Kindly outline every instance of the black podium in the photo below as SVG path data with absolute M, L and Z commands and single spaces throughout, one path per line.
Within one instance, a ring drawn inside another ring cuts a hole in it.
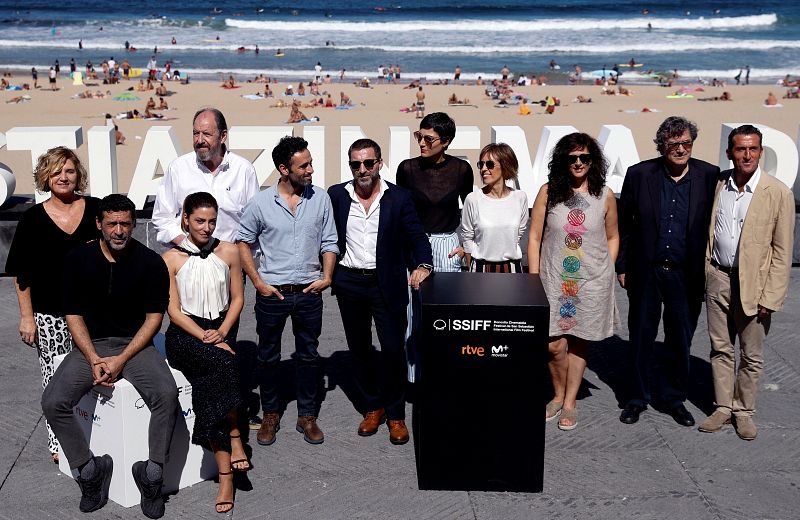
M 420 291 L 421 309 L 418 346 L 420 361 L 419 393 L 414 406 L 414 436 L 419 488 L 426 489 L 542 492 L 543 487 L 544 425 L 543 417 L 547 354 L 549 307 L 538 274 L 437 273 L 424 283 Z

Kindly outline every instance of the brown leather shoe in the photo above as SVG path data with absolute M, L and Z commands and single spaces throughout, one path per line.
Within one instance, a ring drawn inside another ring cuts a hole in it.
M 370 436 L 376 433 L 379 427 L 385 420 L 385 410 L 381 408 L 377 410 L 367 412 L 358 429 L 358 435 L 363 436 Z
M 317 424 L 317 418 L 314 416 L 299 416 L 297 420 L 296 430 L 300 433 L 304 433 L 304 440 L 311 444 L 321 444 L 324 440 L 324 434 Z
M 701 432 L 712 433 L 719 431 L 725 425 L 731 423 L 731 415 L 719 409 L 717 409 L 709 416 L 701 422 L 697 429 Z
M 409 433 L 404 420 L 388 420 L 387 423 L 390 434 L 390 442 L 395 445 L 406 444 L 409 440 Z
M 754 440 L 757 435 L 757 429 L 751 417 L 747 416 L 735 416 L 733 422 L 734 428 L 737 434 L 741 439 L 749 441 Z
M 280 415 L 276 412 L 264 412 L 261 425 L 256 437 L 258 444 L 263 445 L 272 445 L 275 441 L 277 432 L 280 428 Z

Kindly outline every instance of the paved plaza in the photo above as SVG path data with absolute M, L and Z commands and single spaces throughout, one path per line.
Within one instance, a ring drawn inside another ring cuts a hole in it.
M 615 337 L 593 346 L 579 402 L 579 426 L 569 433 L 558 430 L 554 422 L 547 425 L 544 488 L 541 494 L 486 492 L 426 491 L 418 490 L 413 445 L 392 446 L 384 426 L 376 436 L 361 438 L 355 434 L 360 418 L 346 395 L 353 387 L 347 350 L 336 301 L 326 293 L 320 351 L 325 359 L 325 395 L 319 422 L 326 435 L 323 445 L 308 445 L 294 429 L 295 403 L 290 401 L 275 445 L 260 447 L 250 431 L 254 468 L 248 475 L 253 490 L 238 492 L 232 516 L 238 519 L 635 519 L 800 519 L 800 269 L 794 267 L 787 307 L 775 316 L 767 343 L 756 418 L 758 438 L 750 443 L 739 439 L 731 426 L 713 435 L 677 425 L 670 416 L 649 409 L 635 425 L 623 425 L 618 418 L 629 376 L 623 368 L 627 343 L 627 301 L 622 290 L 616 294 L 622 322 Z M 40 404 L 41 380 L 35 352 L 19 341 L 17 304 L 11 278 L 0 278 L 0 433 L 0 519 L 143 518 L 138 506 L 126 509 L 111 501 L 100 511 L 86 515 L 78 512 L 79 487 L 50 462 Z M 704 312 L 693 343 L 691 365 L 692 384 L 688 406 L 698 422 L 713 409 L 710 362 Z M 222 518 L 213 508 L 217 485 L 209 480 L 169 496 L 165 518 Z M 241 356 L 252 355 L 256 340 L 252 289 L 250 285 L 239 334 Z M 475 409 L 474 422 L 462 425 L 463 434 L 473 436 L 480 450 L 485 413 Z M 516 428 L 516 417 L 507 417 L 508 442 L 524 447 L 527 433 Z M 284 335 L 284 372 L 290 374 L 291 326 Z M 532 402 L 528 413 L 542 416 L 542 407 Z

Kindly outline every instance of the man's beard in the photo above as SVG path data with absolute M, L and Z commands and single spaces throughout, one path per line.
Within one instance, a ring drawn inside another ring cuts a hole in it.
M 196 154 L 200 161 L 205 162 L 210 160 L 217 155 L 218 149 L 209 147 L 202 147 L 200 148 L 195 148 Z
M 358 187 L 366 192 L 371 192 L 377 182 L 379 182 L 379 178 L 378 174 L 371 174 L 366 176 L 360 177 L 356 177 L 356 183 Z

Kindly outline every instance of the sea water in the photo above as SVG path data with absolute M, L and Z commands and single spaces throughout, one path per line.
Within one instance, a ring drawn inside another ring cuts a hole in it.
M 213 79 L 233 73 L 241 80 L 260 74 L 288 78 L 310 78 L 317 61 L 336 80 L 344 68 L 346 79 L 375 78 L 380 65 L 400 65 L 402 80 L 452 78 L 456 66 L 462 67 L 462 79 L 494 78 L 505 65 L 515 74 L 545 74 L 551 82 L 564 82 L 577 64 L 586 73 L 635 60 L 643 67 L 622 67 L 623 78 L 643 81 L 676 70 L 687 81 L 716 78 L 728 82 L 749 64 L 751 82 L 773 82 L 789 74 L 800 75 L 800 2 L 735 0 L 720 2 L 703 1 L 555 0 L 550 2 L 513 0 L 354 0 L 346 2 L 307 0 L 295 4 L 285 0 L 163 2 L 159 1 L 60 0 L 56 5 L 50 0 L 0 1 L 0 69 L 28 70 L 35 65 L 43 78 L 56 59 L 66 71 L 71 58 L 82 68 L 89 59 L 96 66 L 112 57 L 119 62 L 127 58 L 133 67 L 144 68 L 157 47 L 156 59 L 196 78 Z M 125 51 L 126 40 L 137 51 Z M 560 68 L 550 69 L 551 59 Z

